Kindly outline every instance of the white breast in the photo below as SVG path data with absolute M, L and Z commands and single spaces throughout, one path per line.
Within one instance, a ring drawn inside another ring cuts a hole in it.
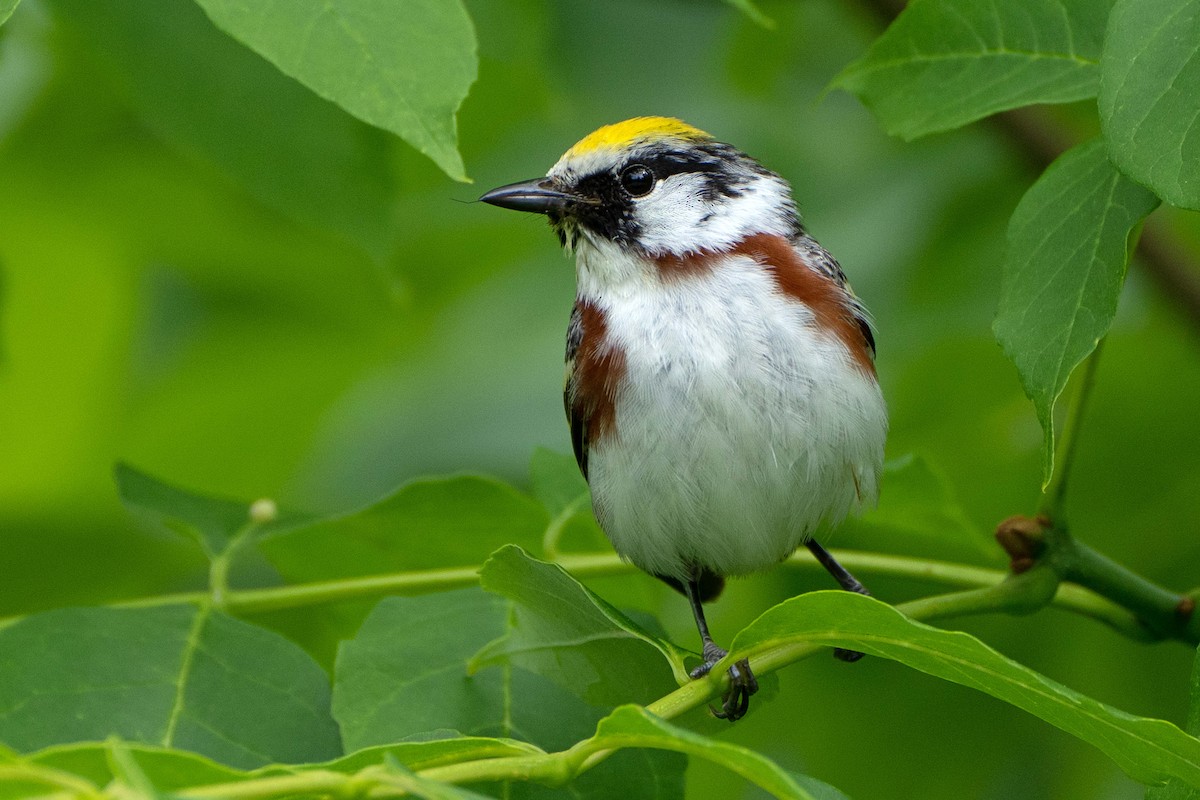
M 738 257 L 712 271 L 693 276 L 640 282 L 636 292 L 605 292 L 588 298 L 605 312 L 610 341 L 625 352 L 627 378 L 616 398 L 616 435 L 593 445 L 588 460 L 596 514 L 618 552 L 646 571 L 683 578 L 689 564 L 703 565 L 724 576 L 757 571 L 776 563 L 802 544 L 822 521 L 837 522 L 850 510 L 875 501 L 887 426 L 886 407 L 875 379 L 856 366 L 841 341 L 815 329 L 812 314 L 801 304 L 779 293 L 769 275 L 750 259 Z

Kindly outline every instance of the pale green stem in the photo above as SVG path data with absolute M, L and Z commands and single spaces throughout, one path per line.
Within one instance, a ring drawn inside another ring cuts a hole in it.
M 1083 419 L 1095 381 L 1095 376 L 1103 345 L 1102 339 L 1083 362 L 1083 370 L 1067 411 L 1056 448 L 1055 470 L 1044 492 L 1039 512 L 1055 520 L 1062 520 L 1068 481 L 1076 454 L 1077 444 Z
M 17 764 L 0 764 L 0 784 L 11 783 L 38 783 L 68 792 L 78 797 L 94 797 L 99 795 L 99 789 L 93 784 L 82 778 L 58 769 L 32 764 L 15 763 Z
M 248 590 L 227 590 L 223 593 L 224 611 L 244 615 L 396 594 L 420 594 L 478 585 L 478 567 L 464 567 L 389 574 Z M 949 586 L 986 587 L 1000 583 L 1008 574 L 1004 571 L 954 563 L 857 551 L 837 550 L 833 553 L 844 566 L 856 573 L 913 578 Z M 1132 638 L 1146 640 L 1157 638 L 1121 607 L 1077 585 L 1062 583 L 1053 601 L 1055 605 L 1097 620 Z M 579 578 L 595 577 L 634 573 L 636 569 L 612 553 L 600 554 L 563 554 L 555 562 Z M 141 608 L 183 604 L 203 604 L 212 598 L 211 592 L 186 592 L 136 599 L 112 604 L 122 608 Z M 786 561 L 787 566 L 817 572 L 824 570 L 806 550 Z M 20 618 L 0 619 L 1 627 Z
M 548 525 L 543 535 L 542 549 L 547 559 L 556 561 L 560 558 L 559 543 L 567 523 L 581 511 L 586 504 L 590 503 L 590 495 L 585 493 L 568 504 Z
M 306 771 L 295 774 L 257 778 L 244 781 L 206 785 L 178 790 L 172 794 L 180 797 L 211 798 L 222 800 L 254 800 L 265 798 L 315 794 L 326 792 L 339 793 L 353 784 L 355 776 L 341 773 L 321 771 Z

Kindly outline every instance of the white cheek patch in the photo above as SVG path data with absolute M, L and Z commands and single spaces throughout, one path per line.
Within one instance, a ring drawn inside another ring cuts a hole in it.
M 704 173 L 681 173 L 667 177 L 647 196 L 636 200 L 633 219 L 638 226 L 638 244 L 651 253 L 683 255 L 704 250 L 726 250 L 751 234 L 764 233 L 791 236 L 794 232 L 794 210 L 788 185 L 779 177 L 757 174 L 744 186 L 737 188 L 738 196 L 720 196 L 711 200 L 707 198 L 708 178 Z

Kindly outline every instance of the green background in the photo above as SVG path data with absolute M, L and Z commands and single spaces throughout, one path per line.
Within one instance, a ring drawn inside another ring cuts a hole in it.
M 459 114 L 460 149 L 474 185 L 454 184 L 415 150 L 320 101 L 267 93 L 277 105 L 221 116 L 255 79 L 237 67 L 250 56 L 240 45 L 173 47 L 171 42 L 221 39 L 201 12 L 185 0 L 155 1 L 153 23 L 100 36 L 93 26 L 105 13 L 80 0 L 25 1 L 0 34 L 0 615 L 203 586 L 204 564 L 192 549 L 139 528 L 119 503 L 111 471 L 119 459 L 180 485 L 235 497 L 271 496 L 290 507 L 323 512 L 358 507 L 416 476 L 464 471 L 489 473 L 523 485 L 534 447 L 570 450 L 560 398 L 564 330 L 573 294 L 573 271 L 543 223 L 473 202 L 488 187 L 541 175 L 570 144 L 599 125 L 640 114 L 677 115 L 752 154 L 791 181 L 809 229 L 836 255 L 877 320 L 880 376 L 893 415 L 889 455 L 921 454 L 948 476 L 969 517 L 982 528 L 1035 507 L 1041 476 L 1041 430 L 1013 369 L 991 337 L 1008 216 L 1036 174 L 1000 131 L 985 124 L 907 144 L 889 138 L 852 96 L 823 88 L 881 29 L 868 11 L 834 0 L 761 4 L 777 26 L 770 31 L 717 2 L 466 2 L 479 38 L 480 74 Z M 875 658 L 849 666 L 822 657 L 781 673 L 779 695 L 721 735 L 860 798 L 1139 798 L 1143 791 L 1090 747 L 998 701 Z M 1075 535 L 1166 586 L 1183 589 L 1196 584 L 1200 378 L 1196 330 L 1140 273 L 1135 261 L 1100 368 L 1072 479 L 1068 509 Z M 1184 722 L 1191 653 L 1179 644 L 1137 645 L 1079 618 L 1048 610 L 1027 618 L 982 618 L 961 623 L 1005 654 L 1084 693 L 1134 713 Z M 724 641 L 769 605 L 829 582 L 777 571 L 733 584 L 709 618 Z M 676 641 L 694 645 L 687 604 L 643 575 L 593 583 L 609 601 L 655 613 Z M 743 781 L 713 766 L 694 763 L 688 777 L 695 796 L 752 796 Z M 906 599 L 929 587 L 879 579 L 870 588 L 888 602 Z M 264 163 L 246 142 L 283 135 L 280 164 Z M 1194 219 L 1168 219 L 1194 250 L 1200 234 Z M 193 94 L 172 92 L 167 61 L 198 88 Z M 889 540 L 856 535 L 853 544 L 888 552 Z M 317 194 L 299 203 L 296 186 Z

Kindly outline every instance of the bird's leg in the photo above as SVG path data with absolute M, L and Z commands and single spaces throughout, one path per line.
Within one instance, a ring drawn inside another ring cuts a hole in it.
M 817 560 L 837 581 L 844 590 L 870 596 L 870 592 L 826 550 L 815 539 L 809 539 L 806 544 L 808 548 Z M 862 658 L 864 654 L 858 651 L 841 648 L 835 648 L 834 653 L 838 659 L 848 662 L 853 662 Z
M 710 709 L 714 716 L 731 721 L 739 720 L 747 712 L 750 697 L 758 690 L 757 681 L 751 670 L 747 659 L 742 659 L 729 667 L 728 671 L 730 682 L 729 687 L 723 697 L 721 710 Z M 709 632 L 700 597 L 699 579 L 691 578 L 681 584 L 689 601 L 702 641 L 702 656 L 705 662 L 690 673 L 692 679 L 700 678 L 709 673 L 713 666 L 727 655 L 727 651 L 714 643 Z

